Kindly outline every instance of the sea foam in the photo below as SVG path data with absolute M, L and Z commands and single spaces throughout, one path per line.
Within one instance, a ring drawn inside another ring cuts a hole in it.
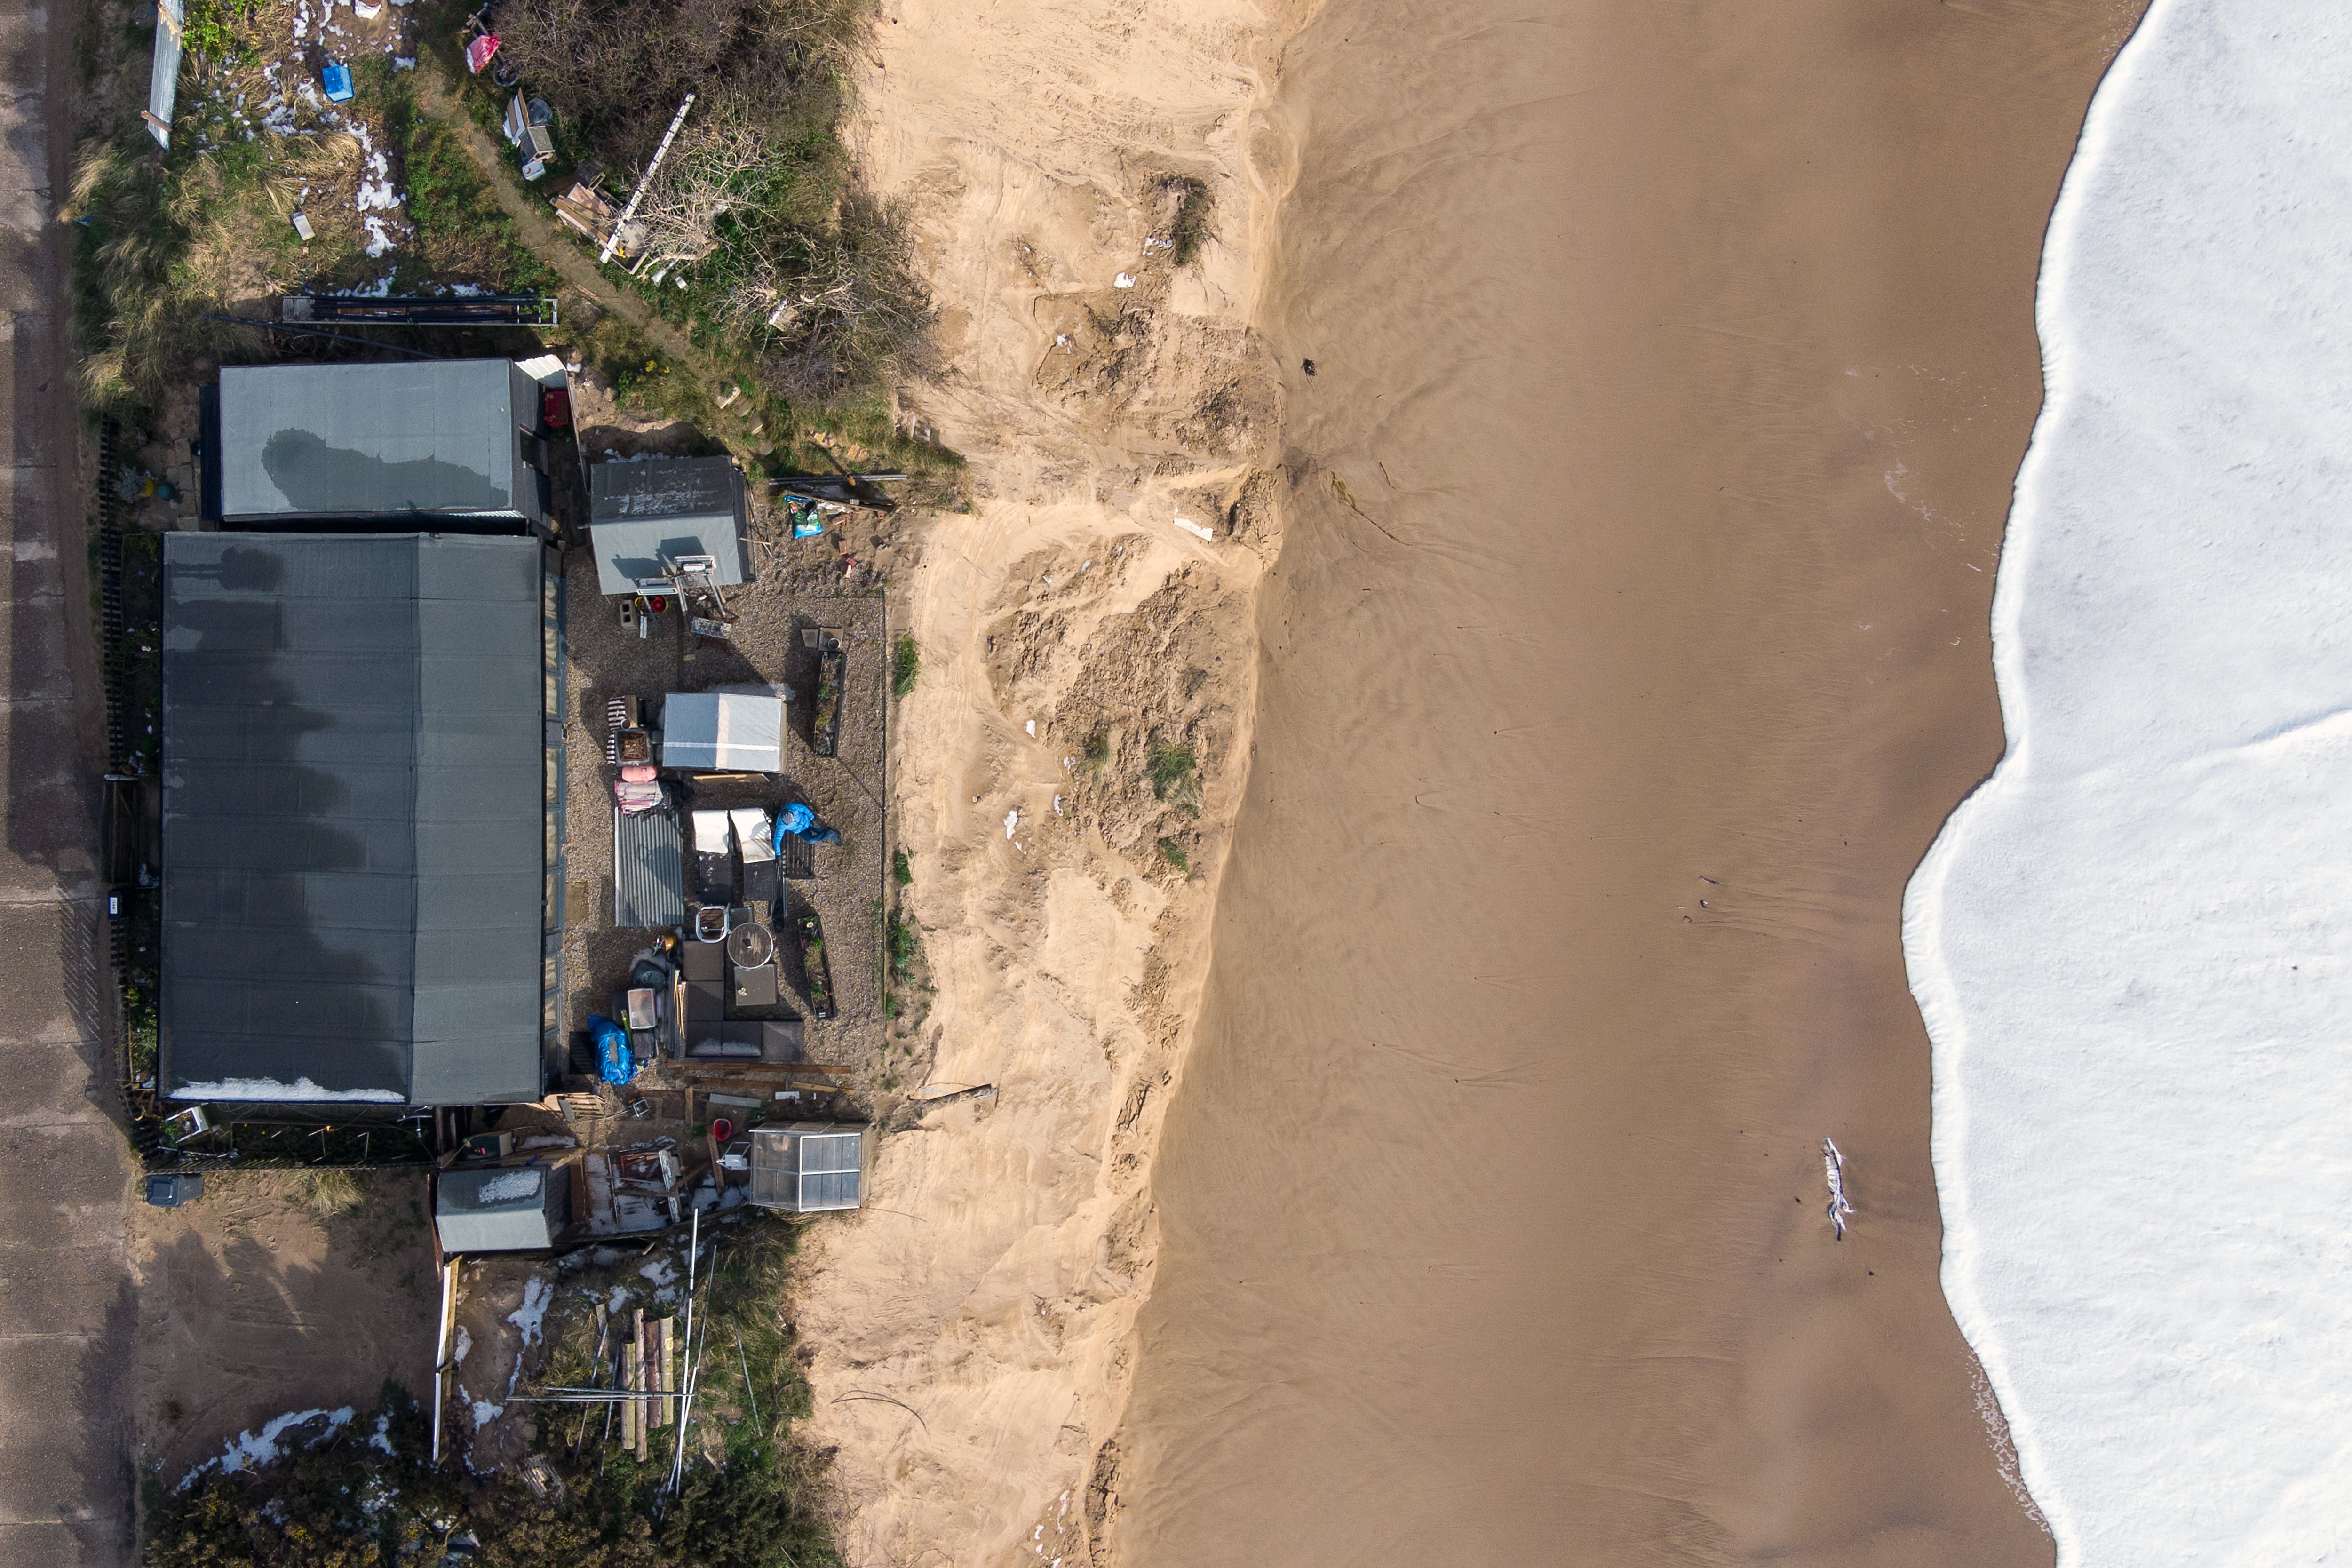
M 1909 887 L 1905 932 L 1912 978 L 1934 1045 L 1934 1159 L 1946 1222 L 1944 1288 L 2002 1402 L 2028 1484 L 2057 1535 L 2062 1565 L 2352 1562 L 2352 12 L 2295 0 L 2158 0 L 2098 92 L 2049 231 L 2038 310 L 2049 396 L 2021 473 L 1994 603 L 1994 654 L 2011 747 L 1997 773 L 1952 817 Z

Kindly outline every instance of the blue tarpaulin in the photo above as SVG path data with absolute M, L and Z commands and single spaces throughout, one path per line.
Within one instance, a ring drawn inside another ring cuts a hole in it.
M 635 1075 L 636 1068 L 633 1059 L 627 1030 L 610 1019 L 592 1015 L 589 1020 L 591 1037 L 596 1049 L 603 1081 L 618 1086 L 627 1084 Z

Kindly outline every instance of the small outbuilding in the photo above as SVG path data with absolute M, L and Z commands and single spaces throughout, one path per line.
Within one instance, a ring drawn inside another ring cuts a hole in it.
M 674 693 L 664 699 L 660 758 L 662 767 L 681 771 L 781 773 L 783 769 L 784 701 L 781 697 L 734 692 Z
M 426 527 L 448 532 L 545 533 L 551 501 L 542 388 L 520 364 L 502 359 L 226 367 L 204 400 L 204 515 L 237 530 Z
M 794 1213 L 830 1212 L 859 1208 L 871 1163 L 872 1124 L 806 1121 L 754 1130 L 751 1134 L 750 1201 L 753 1205 Z
M 713 563 L 711 582 L 721 589 L 748 581 L 748 508 L 743 476 L 730 458 L 646 458 L 603 462 L 590 468 L 591 533 L 601 593 L 609 596 L 667 591 L 667 573 L 682 562 L 706 557 Z
M 551 1247 L 570 1222 L 570 1185 L 564 1167 L 536 1166 L 447 1171 L 439 1175 L 435 1217 L 442 1249 L 449 1254 L 536 1250 Z

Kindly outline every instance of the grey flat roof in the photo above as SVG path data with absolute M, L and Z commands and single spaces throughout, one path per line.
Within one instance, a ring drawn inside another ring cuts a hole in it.
M 522 514 L 517 494 L 518 428 L 536 426 L 537 410 L 516 406 L 518 373 L 507 360 L 478 360 L 225 368 L 220 382 L 221 511 L 226 521 L 308 517 L 391 517 L 404 513 Z
M 540 1094 L 543 816 L 541 546 L 524 538 L 173 532 L 165 536 L 163 703 L 162 1041 L 164 1091 L 181 1098 L 316 1100 L 361 1097 L 423 1105 L 522 1100 Z
M 547 1247 L 553 1238 L 550 1220 L 551 1177 L 555 1173 L 549 1166 L 446 1171 L 438 1177 L 436 1221 L 444 1250 L 455 1252 L 520 1250 Z M 509 1190 L 512 1195 L 484 1197 L 485 1189 L 493 1194 Z
M 741 479 L 731 459 L 723 458 L 648 458 L 599 463 L 589 469 L 591 532 L 602 594 L 614 596 L 636 591 L 645 580 L 659 578 L 663 559 L 706 553 L 718 561 L 716 582 L 722 586 L 741 584 L 749 574 Z

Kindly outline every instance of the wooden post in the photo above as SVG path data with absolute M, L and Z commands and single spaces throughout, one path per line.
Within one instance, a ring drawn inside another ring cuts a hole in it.
M 643 1309 L 635 1311 L 635 1325 L 639 1374 L 635 1384 L 636 1392 L 644 1393 L 653 1386 L 652 1370 L 646 1331 L 646 1327 Z M 640 1413 L 636 1427 L 636 1453 L 641 1463 L 649 1459 L 649 1424 L 646 1400 L 635 1400 Z
M 434 1406 L 432 1462 L 437 1468 L 442 1452 L 444 1415 L 447 1400 L 448 1375 L 458 1260 L 451 1256 L 444 1266 L 441 1312 L 436 1338 L 434 1372 L 435 1403 Z
M 632 1394 L 637 1391 L 641 1380 L 643 1312 L 640 1309 L 635 1314 L 635 1322 L 629 1338 L 624 1348 L 624 1366 L 623 1385 L 625 1392 Z M 624 1449 L 641 1452 L 642 1402 L 633 1398 L 625 1398 L 622 1403 Z

